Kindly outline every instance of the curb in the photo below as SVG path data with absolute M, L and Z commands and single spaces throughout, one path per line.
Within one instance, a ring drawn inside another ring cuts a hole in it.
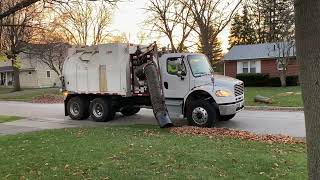
M 245 110 L 251 110 L 266 111 L 304 111 L 304 108 L 302 107 L 280 107 L 264 106 L 245 106 Z

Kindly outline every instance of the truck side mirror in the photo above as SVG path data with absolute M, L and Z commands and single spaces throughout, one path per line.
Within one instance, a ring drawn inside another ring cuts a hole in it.
M 185 76 L 186 76 L 186 72 L 185 71 L 181 71 L 181 70 L 177 72 L 177 76 L 181 78 L 183 81 Z
M 181 65 L 182 63 L 183 65 L 183 61 L 182 58 L 177 58 L 177 64 Z

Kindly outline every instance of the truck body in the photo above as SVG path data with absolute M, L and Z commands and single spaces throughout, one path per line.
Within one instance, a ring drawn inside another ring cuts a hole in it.
M 143 107 L 149 107 L 155 109 L 154 99 L 162 97 L 153 97 L 149 90 L 156 85 L 161 84 L 158 88 L 160 93 L 164 96 L 165 105 L 170 117 L 187 118 L 190 125 L 205 127 L 212 127 L 219 120 L 229 120 L 233 118 L 236 113 L 243 109 L 244 105 L 244 85 L 242 81 L 218 75 L 214 75 L 211 67 L 205 55 L 193 53 L 167 53 L 157 57 L 158 53 L 147 51 L 145 54 L 141 49 L 149 47 L 130 44 L 124 44 L 116 43 L 80 48 L 70 48 L 68 57 L 65 62 L 63 70 L 65 102 L 65 115 L 69 116 L 73 119 L 83 119 L 90 116 L 97 121 L 104 121 L 113 120 L 115 112 L 120 112 L 126 116 L 132 115 L 136 113 Z M 148 77 L 148 74 L 142 74 L 151 62 L 157 69 L 157 77 Z M 153 84 L 153 80 L 158 80 Z

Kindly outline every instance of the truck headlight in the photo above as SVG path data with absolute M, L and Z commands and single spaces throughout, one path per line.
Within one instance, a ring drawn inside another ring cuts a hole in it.
M 64 97 L 67 97 L 68 95 L 68 91 L 64 91 L 63 94 Z
M 217 97 L 227 97 L 232 95 L 229 91 L 225 90 L 217 90 L 215 94 L 216 94 Z

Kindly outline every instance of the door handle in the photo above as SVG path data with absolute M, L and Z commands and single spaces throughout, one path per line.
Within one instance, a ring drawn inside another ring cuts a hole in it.
M 168 89 L 168 82 L 164 82 L 164 85 L 165 89 Z

